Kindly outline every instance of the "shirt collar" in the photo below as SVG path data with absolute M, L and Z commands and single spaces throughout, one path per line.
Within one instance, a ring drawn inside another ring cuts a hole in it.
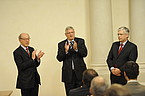
M 120 44 L 123 44 L 123 47 L 127 42 L 128 41 L 127 39 L 124 43 L 120 42 Z
M 24 47 L 22 44 L 21 47 L 25 50 L 27 50 L 25 49 L 29 47 Z
M 70 40 L 66 40 L 70 43 L 71 41 Z M 75 40 L 71 40 L 73 41 Z
M 131 82 L 137 82 L 137 80 L 129 80 L 128 83 Z

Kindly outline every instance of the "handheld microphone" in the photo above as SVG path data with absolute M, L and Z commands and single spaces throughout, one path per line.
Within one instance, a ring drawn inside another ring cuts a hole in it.
M 74 43 L 74 42 L 75 41 L 71 41 L 70 43 L 72 47 Z
M 70 49 L 74 48 L 73 47 L 74 41 L 71 41 L 70 44 Z

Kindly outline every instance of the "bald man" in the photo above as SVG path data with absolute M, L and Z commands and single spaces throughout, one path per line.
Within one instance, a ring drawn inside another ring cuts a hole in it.
M 21 33 L 18 38 L 20 43 L 20 46 L 13 52 L 14 60 L 16 64 L 18 71 L 17 81 L 16 88 L 21 89 L 21 96 L 38 96 L 38 93 L 40 81 L 40 77 L 37 71 L 37 68 L 40 64 L 40 59 L 44 54 L 44 52 L 40 51 L 36 56 L 36 50 L 33 50 L 35 49 L 29 46 L 30 41 L 30 37 L 29 34 L 25 33 Z
M 94 96 L 104 96 L 104 93 L 108 86 L 104 78 L 99 76 L 98 76 L 94 78 L 93 79 L 91 82 L 90 93 Z

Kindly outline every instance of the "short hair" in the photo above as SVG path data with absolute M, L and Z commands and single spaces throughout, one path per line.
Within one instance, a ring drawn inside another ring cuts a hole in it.
M 94 78 L 91 83 L 91 87 L 90 88 L 93 96 L 104 96 L 104 93 L 108 86 L 106 83 L 105 79 L 99 76 L 98 76 Z
M 90 87 L 91 82 L 94 77 L 98 76 L 98 73 L 93 69 L 88 69 L 84 71 L 83 74 L 82 80 L 83 80 L 85 85 L 89 87 Z
M 137 77 L 139 74 L 139 66 L 136 62 L 132 61 L 128 61 L 128 63 L 127 61 L 124 67 L 124 71 L 129 79 L 137 79 Z
M 67 26 L 65 30 L 65 32 L 70 29 L 74 30 L 75 29 L 71 26 Z
M 129 34 L 129 29 L 127 27 L 123 26 L 121 27 L 119 27 L 118 30 L 119 31 L 123 30 L 125 33 Z
M 30 37 L 28 33 L 21 33 L 18 37 L 18 39 L 22 39 L 22 35 L 25 34 L 26 34 Z
M 113 84 L 106 90 L 105 95 L 106 96 L 131 96 L 131 95 L 127 89 L 122 85 L 118 84 Z

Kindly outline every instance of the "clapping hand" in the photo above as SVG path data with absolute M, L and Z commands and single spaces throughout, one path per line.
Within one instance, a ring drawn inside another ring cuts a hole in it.
M 36 57 L 36 51 L 38 50 L 34 50 L 32 53 L 32 59 L 34 60 Z
M 40 59 L 44 54 L 44 52 L 40 51 L 39 52 L 37 56 L 37 59 L 40 60 Z M 32 59 L 34 60 L 36 57 L 36 51 L 38 50 L 34 50 L 32 53 Z
M 73 49 L 76 50 L 77 50 L 77 44 L 74 40 Z
M 37 56 L 38 60 L 39 59 L 44 55 L 44 52 L 40 51 L 39 52 Z
M 64 46 L 66 54 L 68 51 L 70 46 L 70 42 L 68 45 L 68 42 L 65 42 L 65 46 Z

